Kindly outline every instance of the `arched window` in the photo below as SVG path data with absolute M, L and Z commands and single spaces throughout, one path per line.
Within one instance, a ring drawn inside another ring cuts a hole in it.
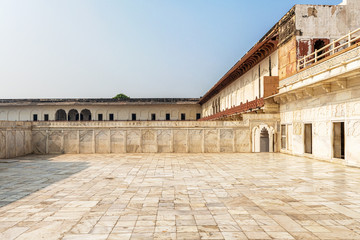
M 75 109 L 71 109 L 68 114 L 68 121 L 78 121 L 79 119 L 79 114 L 77 110 Z
M 83 121 L 91 121 L 92 117 L 91 115 L 91 111 L 87 109 L 83 109 L 80 114 L 80 120 Z
M 56 111 L 55 116 L 55 121 L 66 121 L 67 117 L 66 119 L 66 114 L 65 110 L 61 109 L 60 109 Z

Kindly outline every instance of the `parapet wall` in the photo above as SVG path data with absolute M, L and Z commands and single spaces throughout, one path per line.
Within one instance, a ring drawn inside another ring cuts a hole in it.
M 72 154 L 84 153 L 88 154 L 95 153 L 217 153 L 221 152 L 236 153 L 252 151 L 252 137 L 251 130 L 260 125 L 265 124 L 275 129 L 279 118 L 278 114 L 243 114 L 243 121 L 99 121 L 77 122 L 46 122 L 42 121 L 36 122 L 22 122 L 0 121 L 0 158 L 11 158 L 32 153 L 39 154 L 61 154 L 65 153 Z M 275 146 L 279 145 L 275 137 Z
M 43 122 L 33 123 L 32 135 L 33 143 L 33 152 L 37 154 L 87 153 L 180 153 L 235 152 L 250 152 L 251 150 L 249 125 L 242 122 L 200 122 L 196 121 L 182 122 L 171 122 L 167 121 L 151 122 L 144 122 L 138 121 L 136 122 Z
M 0 159 L 7 158 L 12 158 L 32 153 L 32 141 L 31 122 L 0 122 Z

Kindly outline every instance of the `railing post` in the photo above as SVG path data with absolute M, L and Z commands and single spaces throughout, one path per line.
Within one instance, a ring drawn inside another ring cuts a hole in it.
M 301 70 L 300 69 L 300 60 L 297 60 L 297 71 Z
M 335 52 L 335 41 L 333 41 L 332 44 L 332 54 L 336 53 Z
M 348 47 L 352 46 L 351 45 L 351 32 L 349 32 L 348 37 Z
M 315 60 L 315 64 L 317 61 L 317 51 L 319 50 L 315 49 L 315 54 L 314 56 Z

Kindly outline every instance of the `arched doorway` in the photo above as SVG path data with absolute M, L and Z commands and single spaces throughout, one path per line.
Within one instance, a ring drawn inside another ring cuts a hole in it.
M 253 128 L 252 133 L 252 151 L 255 152 L 274 152 L 274 140 L 275 132 L 273 128 L 265 124 L 262 124 L 258 126 Z
M 67 117 L 66 119 L 66 114 L 65 110 L 61 109 L 60 109 L 56 111 L 55 116 L 55 121 L 66 121 Z
M 68 114 L 68 121 L 78 121 L 79 119 L 79 114 L 77 110 L 75 109 L 71 109 Z
M 260 152 L 269 152 L 269 134 L 268 130 L 264 127 L 264 129 L 263 127 L 260 133 Z
M 83 121 L 91 121 L 91 116 L 92 118 L 90 110 L 86 109 L 83 109 L 80 114 L 80 120 Z

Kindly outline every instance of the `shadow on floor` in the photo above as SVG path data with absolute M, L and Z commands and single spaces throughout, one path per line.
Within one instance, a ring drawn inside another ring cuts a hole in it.
M 44 156 L 36 155 L 30 155 L 28 156 L 20 157 L 12 159 L 0 159 L 0 207 L 6 206 L 6 205 L 21 199 L 35 192 L 81 171 L 88 168 L 89 164 L 85 162 L 63 162 L 51 161 L 57 155 L 48 155 Z

